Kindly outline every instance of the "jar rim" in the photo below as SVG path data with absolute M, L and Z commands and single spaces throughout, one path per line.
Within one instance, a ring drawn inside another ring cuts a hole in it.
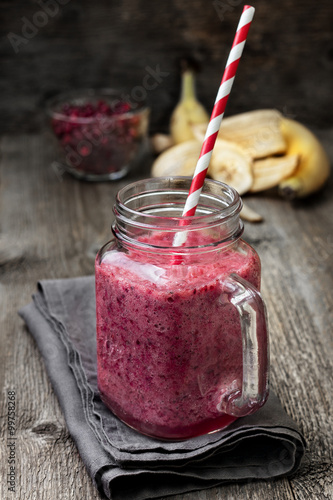
M 204 184 L 200 197 L 198 207 L 200 207 L 200 200 L 204 199 L 208 200 L 213 199 L 221 204 L 220 209 L 216 208 L 210 213 L 188 216 L 184 217 L 180 215 L 167 216 L 148 213 L 131 208 L 128 204 L 135 198 L 141 195 L 149 195 L 153 193 L 164 192 L 171 195 L 174 193 L 182 196 L 185 202 L 191 183 L 192 178 L 184 176 L 174 176 L 170 177 L 161 177 L 145 179 L 128 184 L 118 191 L 114 208 L 114 213 L 122 218 L 131 218 L 131 224 L 135 224 L 135 216 L 139 215 L 144 217 L 145 222 L 141 221 L 137 224 L 141 226 L 159 227 L 162 225 L 164 229 L 168 227 L 177 231 L 183 228 L 195 227 L 209 225 L 213 223 L 226 221 L 238 215 L 242 208 L 243 204 L 239 194 L 234 188 L 220 181 L 206 178 Z M 142 189 L 150 183 L 150 189 L 146 190 Z M 186 220 L 186 224 L 182 226 L 181 221 Z M 178 207 L 182 208 L 183 204 Z
M 80 104 L 92 99 L 106 98 L 118 101 L 127 102 L 123 95 L 126 93 L 116 88 L 99 88 L 101 89 L 86 88 L 82 89 L 72 90 L 68 90 L 61 92 L 50 98 L 46 101 L 46 112 L 50 117 L 58 120 L 86 124 L 95 122 L 99 119 L 95 116 L 87 117 L 76 117 L 74 118 L 63 113 L 58 107 L 67 103 Z M 144 100 L 140 102 L 136 102 L 137 106 L 124 113 L 119 113 L 112 116 L 107 116 L 103 115 L 103 121 L 108 123 L 123 119 L 130 118 L 136 115 L 149 112 L 149 108 Z
M 221 182 L 210 179 L 205 180 L 201 193 L 196 214 L 192 216 L 183 217 L 182 213 L 191 183 L 191 177 L 162 177 L 143 179 L 127 185 L 118 191 L 113 209 L 116 219 L 112 227 L 112 232 L 118 240 L 129 246 L 146 250 L 180 252 L 184 253 L 191 252 L 214 251 L 222 245 L 231 244 L 239 239 L 243 231 L 244 226 L 239 217 L 239 213 L 242 207 L 242 202 L 236 190 L 230 186 Z M 205 233 L 205 239 L 199 242 L 200 238 Z M 157 235 L 157 243 L 152 236 Z M 175 239 L 178 232 L 179 236 Z M 163 238 L 159 239 L 160 234 Z

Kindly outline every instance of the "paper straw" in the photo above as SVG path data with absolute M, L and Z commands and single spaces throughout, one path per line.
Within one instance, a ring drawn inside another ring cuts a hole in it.
M 235 77 L 238 66 L 246 41 L 248 33 L 255 11 L 254 7 L 245 4 L 242 12 L 234 39 L 214 105 L 197 164 L 195 170 L 187 199 L 182 214 L 183 217 L 195 215 L 196 210 L 208 168 L 215 143 Z M 180 246 L 186 241 L 186 231 L 176 233 L 174 240 L 173 246 Z

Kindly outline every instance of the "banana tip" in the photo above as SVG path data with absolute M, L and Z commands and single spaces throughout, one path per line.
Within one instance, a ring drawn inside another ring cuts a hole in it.
M 297 196 L 297 192 L 291 186 L 285 185 L 287 186 L 281 186 L 279 189 L 279 194 L 283 197 L 289 200 L 294 200 Z

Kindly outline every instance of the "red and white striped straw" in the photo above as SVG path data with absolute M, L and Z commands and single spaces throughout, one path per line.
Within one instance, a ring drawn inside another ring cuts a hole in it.
M 235 77 L 238 66 L 246 41 L 248 33 L 255 11 L 254 7 L 245 4 L 242 12 L 232 46 L 214 105 L 197 164 L 195 170 L 187 199 L 183 211 L 182 216 L 193 216 L 195 213 L 208 168 L 215 143 L 225 110 Z M 186 232 L 177 233 L 174 242 L 174 246 L 179 246 L 183 244 L 186 238 Z

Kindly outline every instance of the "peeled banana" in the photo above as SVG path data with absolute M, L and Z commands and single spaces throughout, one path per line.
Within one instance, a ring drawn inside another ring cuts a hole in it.
M 328 156 L 314 134 L 300 123 L 284 117 L 276 110 L 266 109 L 236 115 L 223 120 L 214 148 L 207 174 L 212 178 L 230 184 L 241 194 L 262 191 L 278 186 L 280 195 L 289 198 L 304 197 L 320 189 L 329 176 L 330 168 Z M 208 118 L 200 104 L 195 100 L 193 74 L 186 70 L 183 78 L 183 97 L 175 111 L 171 127 L 174 136 L 163 136 L 161 149 L 168 147 L 154 162 L 152 172 L 153 176 L 193 175 L 207 128 Z M 260 220 L 260 215 L 244 209 L 242 216 L 251 220 Z M 191 103 L 192 108 L 191 112 L 185 108 Z M 192 110 L 197 118 L 190 118 Z M 178 145 L 171 145 L 179 141 Z M 190 140 L 184 139 L 191 136 Z
M 155 154 L 159 154 L 174 145 L 173 141 L 170 135 L 159 133 L 157 133 L 152 136 L 151 141 L 151 145 L 152 149 Z
M 182 87 L 180 100 L 172 113 L 170 121 L 170 132 L 172 139 L 175 144 L 178 144 L 195 138 L 193 133 L 192 126 L 198 124 L 204 124 L 205 128 L 206 128 L 209 121 L 209 117 L 205 109 L 196 98 L 195 89 L 194 74 L 192 70 L 186 69 L 182 74 Z
M 241 194 L 245 193 L 252 185 L 253 179 L 251 167 L 252 163 L 251 157 L 238 145 L 230 142 L 217 139 L 215 145 L 207 174 L 212 178 L 228 184 L 235 188 Z M 202 146 L 200 142 L 196 140 L 190 140 L 172 147 L 162 153 L 155 161 L 152 167 L 152 173 L 153 177 L 182 175 L 187 176 L 193 176 Z
M 242 209 L 240 213 L 240 217 L 244 220 L 251 222 L 259 222 L 263 221 L 263 217 L 255 211 L 248 206 L 248 205 L 243 203 L 243 205 Z
M 253 161 L 253 183 L 250 189 L 250 192 L 256 192 L 266 190 L 278 185 L 282 180 L 288 178 L 297 168 L 299 157 L 296 153 L 292 155 L 284 155 L 280 157 L 271 157 L 259 160 Z
M 236 189 L 239 194 L 243 194 L 249 190 L 253 182 L 252 167 L 252 160 L 249 154 L 240 146 L 232 142 L 219 139 L 217 139 L 215 145 L 208 170 L 208 175 L 212 178 L 230 185 Z
M 199 141 L 195 140 L 191 140 L 171 147 L 159 155 L 153 164 L 151 173 L 153 177 L 174 176 L 192 176 L 201 151 L 201 145 Z
M 287 154 L 298 154 L 300 158 L 297 169 L 291 176 L 284 180 L 279 185 L 279 193 L 286 198 L 292 199 L 309 195 L 319 190 L 324 184 L 328 178 L 330 173 L 330 163 L 327 155 L 321 144 L 311 131 L 305 127 L 300 123 L 290 119 L 283 118 L 281 122 L 281 130 L 287 142 Z

